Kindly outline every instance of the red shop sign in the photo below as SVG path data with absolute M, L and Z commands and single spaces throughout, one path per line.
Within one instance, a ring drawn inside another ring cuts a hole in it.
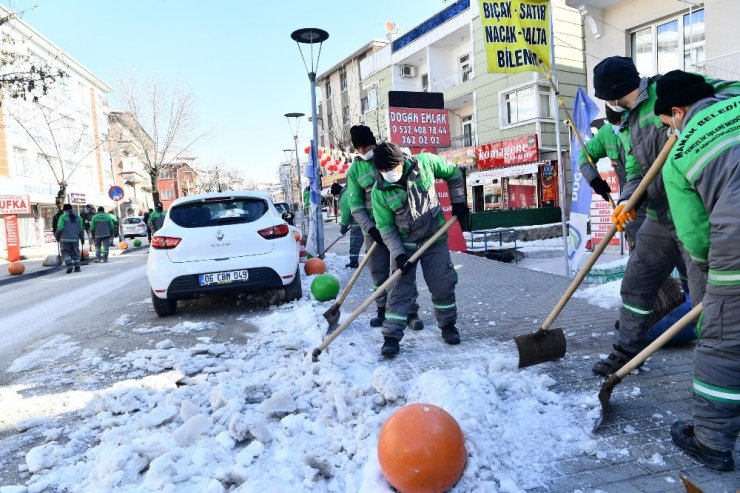
M 451 142 L 448 110 L 436 109 L 427 109 L 396 107 L 389 107 L 390 141 L 401 146 L 424 148 L 428 146 L 432 148 L 451 147 Z
M 537 135 L 533 134 L 491 143 L 477 147 L 477 165 L 481 170 L 500 167 L 503 167 L 539 161 L 539 153 Z

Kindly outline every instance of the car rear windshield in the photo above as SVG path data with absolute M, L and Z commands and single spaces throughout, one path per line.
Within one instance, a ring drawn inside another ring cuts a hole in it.
M 123 220 L 123 224 L 137 224 L 142 222 L 142 219 L 137 217 L 131 217 L 127 218 L 124 218 Z
M 188 228 L 193 228 L 232 224 L 248 223 L 255 221 L 264 215 L 268 209 L 267 203 L 263 199 L 242 197 L 240 198 L 206 199 L 198 202 L 191 202 L 174 207 L 169 211 L 170 219 L 177 225 Z

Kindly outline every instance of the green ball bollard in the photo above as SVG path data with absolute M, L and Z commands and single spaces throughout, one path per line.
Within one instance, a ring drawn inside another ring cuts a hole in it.
M 141 246 L 142 243 L 140 239 L 138 239 L 138 238 L 134 240 L 133 244 L 136 248 L 137 247 Z
M 340 289 L 340 284 L 336 277 L 330 274 L 323 274 L 316 277 L 312 282 L 311 287 L 311 291 L 315 299 L 319 301 L 328 301 L 336 298 Z

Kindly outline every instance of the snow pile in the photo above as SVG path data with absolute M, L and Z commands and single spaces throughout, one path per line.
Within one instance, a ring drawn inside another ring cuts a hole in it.
M 80 349 L 78 343 L 72 340 L 68 335 L 61 334 L 41 341 L 33 346 L 31 351 L 23 356 L 16 359 L 6 371 L 13 373 L 21 372 L 38 368 L 43 365 L 47 365 L 71 355 Z
M 593 305 L 607 309 L 616 309 L 621 307 L 621 298 L 620 291 L 622 279 L 593 286 L 576 291 L 573 297 L 584 299 Z
M 170 327 L 160 325 L 152 327 L 140 327 L 132 329 L 132 332 L 139 334 L 149 334 L 167 332 L 175 334 L 186 334 L 219 328 L 222 324 L 215 322 L 197 322 L 185 321 Z
M 311 360 L 311 350 L 320 344 L 326 324 L 321 315 L 330 305 L 306 298 L 265 312 L 263 316 L 242 321 L 257 327 L 244 344 L 210 343 L 210 337 L 180 348 L 167 338 L 153 344 L 156 349 L 139 349 L 107 363 L 106 371 L 129 378 L 95 393 L 73 423 L 43 422 L 25 424 L 44 427 L 45 442 L 29 451 L 24 460 L 31 477 L 27 484 L 28 493 L 47 491 L 92 492 L 133 492 L 146 491 L 216 493 L 231 491 L 294 491 L 391 493 L 378 464 L 376 445 L 380 429 L 391 414 L 407 403 L 424 402 L 442 407 L 456 418 L 466 437 L 468 460 L 463 476 L 453 491 L 515 492 L 545 486 L 552 466 L 560 460 L 599 452 L 598 442 L 589 434 L 598 404 L 595 395 L 561 395 L 551 390 L 556 381 L 535 369 L 518 370 L 516 358 L 509 349 L 490 345 L 468 349 L 472 357 L 453 368 L 411 372 L 399 360 L 380 360 L 377 346 L 357 343 L 367 325 L 351 326 L 315 364 Z M 184 322 L 161 332 L 194 331 L 203 324 Z M 327 259 L 331 272 L 351 273 L 332 266 L 340 262 L 330 255 Z M 413 351 L 426 351 L 421 338 Z M 305 292 L 312 278 L 303 278 Z

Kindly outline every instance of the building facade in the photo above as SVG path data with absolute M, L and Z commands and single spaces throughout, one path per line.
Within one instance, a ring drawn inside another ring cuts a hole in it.
M 139 215 L 153 208 L 151 179 L 145 163 L 141 160 L 134 144 L 131 127 L 138 124 L 129 113 L 111 111 L 108 116 L 109 129 L 108 146 L 112 164 L 115 184 L 124 190 L 124 197 L 120 204 L 122 216 Z M 143 131 L 139 129 L 138 134 L 142 135 Z
M 730 41 L 737 38 L 735 23 L 740 15 L 740 2 L 732 0 L 706 0 L 702 2 L 693 0 L 652 0 L 648 2 L 636 0 L 567 0 L 567 4 L 578 9 L 583 17 L 585 26 L 586 54 L 589 93 L 593 94 L 592 74 L 594 66 L 602 59 L 613 55 L 630 56 L 643 76 L 651 76 L 677 69 L 701 73 L 711 77 L 732 80 L 740 80 L 740 51 Z
M 173 201 L 181 197 L 195 194 L 198 180 L 195 164 L 196 158 L 192 157 L 181 157 L 174 162 L 162 167 L 159 174 L 157 187 L 159 192 L 159 199 L 162 203 L 165 210 L 168 210 Z
M 367 122 L 385 122 L 369 125 L 382 140 L 388 138 L 388 90 L 443 93 L 449 121 L 450 147 L 435 149 L 450 162 L 466 168 L 468 200 L 473 212 L 481 212 L 541 208 L 559 206 L 557 139 L 555 132 L 558 109 L 546 77 L 543 73 L 527 72 L 512 74 L 488 73 L 483 29 L 477 1 L 458 0 L 360 62 L 362 86 L 365 91 L 377 90 L 379 97 L 377 109 L 364 115 Z M 583 27 L 580 13 L 560 0 L 553 0 L 553 17 L 556 73 L 564 103 L 571 106 L 577 87 L 586 85 Z M 560 136 L 564 151 L 568 148 L 567 128 L 561 124 Z M 568 155 L 565 151 L 566 178 L 570 176 Z M 496 159 L 505 154 L 508 159 Z
M 29 214 L 18 215 L 18 231 L 21 246 L 36 246 L 55 241 L 51 232 L 53 215 L 58 211 L 55 202 L 60 191 L 60 183 L 66 184 L 66 192 L 60 201 L 71 203 L 79 209 L 86 204 L 113 209 L 115 204 L 106 194 L 113 182 L 110 158 L 106 144 L 108 131 L 108 107 L 106 99 L 112 88 L 93 73 L 5 8 L 0 7 L 0 15 L 8 18 L 0 28 L 0 33 L 23 48 L 34 62 L 42 63 L 63 71 L 65 76 L 57 79 L 45 96 L 41 94 L 36 102 L 3 95 L 0 111 L 0 196 L 23 196 L 31 203 Z M 5 248 L 5 235 L 0 233 L 0 248 Z

